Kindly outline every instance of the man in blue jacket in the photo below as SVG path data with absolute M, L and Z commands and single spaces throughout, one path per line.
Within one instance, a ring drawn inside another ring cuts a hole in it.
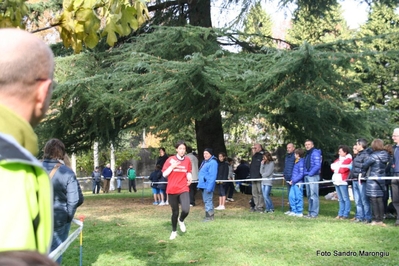
M 113 173 L 110 167 L 111 167 L 109 163 L 105 167 L 102 172 L 102 176 L 104 177 L 104 182 L 103 193 L 109 193 L 110 183 L 110 181 L 112 177 Z
M 312 183 L 313 182 L 318 182 L 320 178 L 319 174 L 321 166 L 321 151 L 315 148 L 312 140 L 306 140 L 305 143 L 306 154 L 304 162 L 305 164 L 304 174 L 305 176 L 305 183 L 309 182 L 312 184 L 306 184 L 306 191 L 308 199 L 308 208 L 309 214 L 304 217 L 311 218 L 316 218 L 319 213 L 319 183 Z
M 295 152 L 295 147 L 293 143 L 288 143 L 287 146 L 287 153 L 285 158 L 285 162 L 283 174 L 286 183 L 287 191 L 287 195 L 289 196 L 290 191 L 291 187 L 290 183 L 292 175 L 294 164 L 295 166 L 295 155 L 294 150 Z M 285 213 L 288 214 L 291 212 L 291 208 L 290 206 L 290 210 L 289 210 Z
M 213 150 L 209 148 L 206 148 L 203 153 L 204 159 L 201 164 L 198 174 L 198 187 L 202 192 L 203 200 L 205 207 L 205 217 L 204 221 L 212 221 L 214 218 L 213 194 L 215 187 L 215 183 L 218 171 L 218 164 L 217 160 L 213 155 Z

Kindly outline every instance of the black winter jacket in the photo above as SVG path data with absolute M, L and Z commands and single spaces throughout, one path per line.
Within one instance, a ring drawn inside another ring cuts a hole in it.
M 370 167 L 370 173 L 368 177 L 381 177 L 385 176 L 385 171 L 387 164 L 389 160 L 389 155 L 387 151 L 383 150 L 379 151 L 374 151 L 364 163 L 361 170 L 366 172 Z M 366 195 L 369 197 L 383 197 L 385 189 L 385 180 L 372 180 L 368 179 L 366 183 Z
M 366 172 L 361 170 L 364 163 L 369 157 L 372 150 L 366 149 L 364 149 L 357 154 L 353 160 L 352 164 L 352 168 L 350 178 L 354 180 L 358 180 L 358 177 L 361 172 L 362 176 L 363 177 L 367 176 L 366 175 Z
M 225 161 L 222 162 L 218 161 L 218 172 L 216 180 L 228 180 L 228 179 L 229 167 L 228 169 L 229 164 Z
M 264 151 L 261 151 L 256 153 L 252 156 L 252 160 L 250 166 L 250 178 L 253 179 L 259 178 L 260 179 L 262 178 L 260 172 L 261 161 L 263 160 Z

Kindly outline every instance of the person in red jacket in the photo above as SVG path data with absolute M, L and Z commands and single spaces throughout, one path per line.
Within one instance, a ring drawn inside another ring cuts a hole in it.
M 351 205 L 348 190 L 348 186 L 347 179 L 349 175 L 352 162 L 352 158 L 349 147 L 345 145 L 340 145 L 338 148 L 338 153 L 339 157 L 331 164 L 331 168 L 334 173 L 332 177 L 333 182 L 335 186 L 338 197 L 339 204 L 339 208 L 338 215 L 335 219 L 348 219 L 350 211 Z
M 168 200 L 172 210 L 172 215 L 171 219 L 172 223 L 172 232 L 170 236 L 170 240 L 176 239 L 177 234 L 177 221 L 182 232 L 186 232 L 186 227 L 183 220 L 189 215 L 190 206 L 189 187 L 192 181 L 191 166 L 191 160 L 186 156 L 186 145 L 183 141 L 179 141 L 175 146 L 177 154 L 168 158 L 163 166 L 162 170 L 163 176 L 167 178 L 167 185 L 166 192 L 168 195 Z M 179 202 L 181 205 L 181 213 L 179 218 Z

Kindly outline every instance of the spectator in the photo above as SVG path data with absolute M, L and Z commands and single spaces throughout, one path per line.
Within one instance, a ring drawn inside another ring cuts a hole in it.
M 289 195 L 291 186 L 291 179 L 292 173 L 296 158 L 294 153 L 295 147 L 293 143 L 288 143 L 286 147 L 287 151 L 287 153 L 285 157 L 285 162 L 284 167 L 283 174 L 287 189 L 287 195 Z M 290 205 L 290 210 L 285 213 L 286 214 L 290 214 L 290 212 L 292 212 L 291 206 Z
M 118 193 L 122 192 L 121 191 L 121 187 L 123 179 L 124 181 L 123 173 L 121 165 L 116 171 L 117 187 Z
M 54 64 L 53 54 L 50 48 L 39 38 L 25 31 L 16 29 L 0 29 L 0 149 L 1 153 L 0 164 L 0 183 L 7 187 L 0 194 L 0 208 L 2 212 L 0 219 L 0 251 L 13 250 L 35 250 L 43 254 L 48 252 L 52 236 L 52 192 L 51 181 L 39 162 L 35 157 L 38 153 L 38 145 L 37 136 L 33 129 L 40 121 L 48 109 L 52 92 Z
M 65 148 L 64 144 L 59 139 L 50 139 L 46 144 L 44 148 L 43 165 L 44 168 L 49 175 L 53 185 L 53 189 L 54 201 L 53 205 L 54 213 L 54 233 L 50 252 L 54 250 L 67 239 L 69 232 L 72 220 L 77 209 L 83 201 L 83 195 L 79 188 L 79 184 L 73 171 L 64 164 Z M 57 259 L 57 264 L 61 264 L 62 256 Z
M 319 184 L 314 182 L 318 182 L 320 178 L 319 173 L 321 166 L 321 151 L 315 148 L 314 147 L 314 143 L 310 140 L 305 140 L 305 147 L 307 151 L 304 161 L 305 165 L 305 182 L 310 184 L 306 184 L 306 191 L 308 199 L 308 214 L 305 218 L 317 218 L 319 211 Z
M 263 159 L 261 163 L 260 169 L 260 173 L 262 177 L 262 179 L 266 179 L 267 180 L 262 180 L 262 190 L 264 201 L 266 208 L 265 213 L 274 213 L 274 206 L 270 196 L 273 181 L 272 181 L 274 170 L 274 161 L 270 152 L 265 152 L 263 155 Z
M 129 192 L 131 193 L 132 191 L 132 187 L 134 192 L 137 192 L 136 185 L 136 180 L 135 182 L 136 177 L 136 173 L 135 168 L 134 170 L 132 163 L 131 165 L 130 163 L 129 168 L 127 171 L 127 175 L 129 183 L 128 184 Z
M 105 167 L 102 172 L 102 176 L 104 177 L 104 182 L 103 193 L 109 193 L 110 185 L 110 181 L 113 175 L 113 173 L 111 169 L 109 168 L 111 167 L 109 163 Z
M 161 166 L 161 170 L 168 157 L 169 157 L 166 153 L 165 148 L 161 147 L 160 149 L 159 147 L 159 156 L 157 160 L 156 165 L 160 165 Z
M 234 171 L 237 180 L 243 180 L 249 178 L 250 169 L 248 164 L 247 161 L 243 160 L 240 160 L 240 163 Z M 239 187 L 240 186 L 242 182 L 237 182 L 237 186 Z M 240 190 L 238 189 L 237 189 L 238 191 Z
M 197 156 L 193 154 L 193 151 L 191 146 L 187 146 L 187 157 L 190 158 L 192 169 L 192 183 L 191 183 L 189 188 L 190 200 L 190 206 L 195 206 L 195 198 L 197 190 L 198 180 L 198 160 Z
M 252 160 L 250 166 L 250 179 L 261 179 L 260 169 L 261 163 L 263 159 L 264 150 L 260 144 L 256 144 L 252 147 L 253 157 L 252 155 Z M 262 184 L 261 180 L 257 181 L 252 181 L 252 194 L 255 206 L 251 211 L 254 211 L 263 212 L 264 205 L 264 201 L 262 189 Z
M 204 222 L 213 221 L 214 219 L 213 193 L 215 188 L 215 183 L 217 175 L 218 168 L 218 164 L 216 159 L 213 155 L 213 150 L 210 148 L 205 148 L 203 153 L 204 159 L 201 164 L 198 176 L 199 180 L 198 187 L 202 192 L 203 201 L 205 206 L 205 217 Z
M 352 157 L 350 153 L 349 147 L 345 145 L 340 145 L 338 148 L 338 153 L 339 157 L 331 164 L 331 168 L 334 173 L 332 177 L 333 184 L 335 185 L 336 191 L 338 196 L 339 206 L 338 217 L 337 215 L 336 219 L 348 219 L 350 211 L 351 206 L 348 189 L 348 185 L 347 181 L 350 171 L 352 164 Z
M 229 202 L 234 202 L 233 196 L 235 189 L 234 182 L 231 181 L 234 180 L 234 173 L 233 166 L 234 162 L 233 159 L 228 157 L 227 160 L 229 169 L 228 176 L 228 180 L 231 182 L 227 182 L 226 185 L 226 191 L 227 199 L 225 199 Z
M 295 153 L 295 162 L 290 182 L 291 187 L 289 197 L 290 205 L 292 211 L 287 215 L 299 217 L 303 217 L 303 185 L 301 184 L 304 180 L 304 160 L 303 158 L 304 154 L 304 150 L 299 148 L 295 150 L 294 155 Z
M 225 208 L 226 194 L 226 184 L 224 181 L 228 180 L 228 176 L 229 170 L 228 164 L 226 160 L 227 156 L 224 152 L 220 152 L 218 155 L 218 171 L 216 180 L 222 182 L 217 182 L 217 184 L 219 195 L 219 203 L 218 207 L 214 208 L 217 210 L 224 210 Z
M 395 143 L 393 147 L 394 154 L 393 159 L 392 166 L 393 174 L 394 178 L 399 176 L 399 128 L 395 128 L 392 135 L 392 138 Z M 392 191 L 392 202 L 397 214 L 396 219 L 395 226 L 399 226 L 399 181 L 398 179 L 394 179 L 391 183 Z
M 164 205 L 163 196 L 161 201 L 160 189 L 158 187 L 157 181 L 158 182 L 159 182 L 162 176 L 162 173 L 160 165 L 156 165 L 156 166 L 153 172 L 150 174 L 149 179 L 152 183 L 151 184 L 152 191 L 153 193 L 154 201 L 153 205 Z
M 355 146 L 357 153 L 353 160 L 351 173 L 352 185 L 353 194 L 356 207 L 355 219 L 351 220 L 354 222 L 358 222 L 371 223 L 371 211 L 369 199 L 366 194 L 366 181 L 359 178 L 366 176 L 366 171 L 362 171 L 362 166 L 369 156 L 370 153 L 372 152 L 371 149 L 367 149 L 367 140 L 361 138 L 357 140 Z
M 186 231 L 186 227 L 184 221 L 188 215 L 190 210 L 189 187 L 192 181 L 191 168 L 191 160 L 185 155 L 186 151 L 186 145 L 184 141 L 178 141 L 175 146 L 177 154 L 168 158 L 163 167 L 162 170 L 163 175 L 168 179 L 167 192 L 169 201 L 172 211 L 171 222 L 172 220 L 172 232 L 170 236 L 170 240 L 176 239 L 177 233 L 177 223 L 179 223 L 180 230 L 184 233 Z M 179 218 L 179 202 L 181 206 L 181 212 Z
M 92 176 L 93 188 L 93 194 L 99 194 L 100 189 L 101 185 L 101 174 L 98 166 L 96 166 L 94 171 L 92 173 L 91 178 Z
M 366 186 L 366 194 L 370 199 L 371 206 L 372 212 L 372 220 L 371 225 L 387 226 L 383 222 L 384 208 L 383 199 L 385 192 L 385 180 L 381 179 L 377 180 L 376 177 L 381 177 L 385 175 L 386 166 L 389 160 L 389 156 L 388 152 L 384 150 L 384 142 L 380 139 L 376 139 L 371 143 L 371 147 L 373 151 L 367 159 L 362 166 L 362 171 L 367 172 L 367 170 L 371 171 L 367 177 Z

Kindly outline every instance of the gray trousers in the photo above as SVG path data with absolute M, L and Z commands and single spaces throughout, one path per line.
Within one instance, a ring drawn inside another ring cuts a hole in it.
M 396 210 L 396 223 L 399 223 L 399 180 L 393 180 L 391 181 L 392 195 L 392 201 L 393 205 Z M 394 176 L 399 176 L 399 173 L 394 173 Z
M 260 211 L 261 211 L 265 208 L 264 201 L 262 190 L 262 188 L 261 181 L 253 181 L 252 184 L 252 194 L 255 206 L 255 210 Z

